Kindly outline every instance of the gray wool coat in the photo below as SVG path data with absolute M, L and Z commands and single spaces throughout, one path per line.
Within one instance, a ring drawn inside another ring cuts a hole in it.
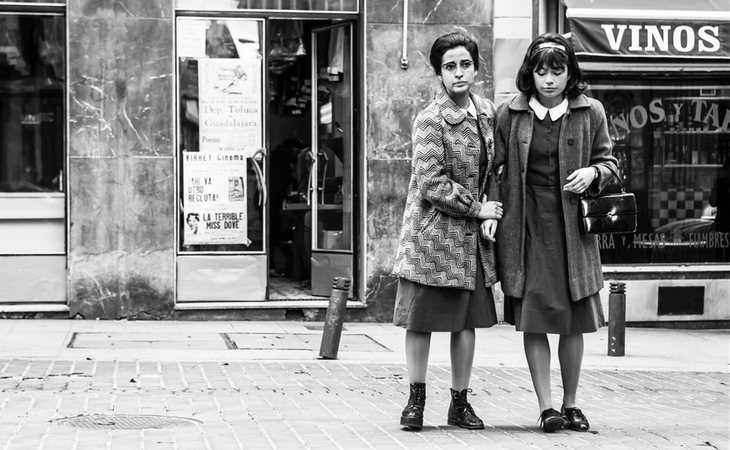
M 533 130 L 534 112 L 528 107 L 529 97 L 521 93 L 498 107 L 495 125 L 495 171 L 498 175 L 489 187 L 489 199 L 503 202 L 504 212 L 496 233 L 496 251 L 498 272 L 503 292 L 511 297 L 522 297 L 525 283 L 525 192 L 527 163 Z M 568 175 L 577 169 L 593 165 L 599 169 L 600 175 L 591 185 L 588 190 L 590 194 L 597 194 L 609 184 L 613 176 L 609 168 L 616 170 L 617 160 L 611 155 L 612 143 L 609 136 L 604 108 L 599 101 L 581 95 L 570 99 L 568 109 L 562 121 L 558 146 L 560 178 L 565 181 Z M 580 233 L 578 211 L 579 195 L 562 191 L 562 204 L 567 250 L 568 278 L 572 300 L 577 301 L 597 292 L 603 287 L 603 277 L 597 239 L 595 235 L 584 235 Z
M 413 155 L 412 168 L 399 244 L 393 271 L 394 275 L 422 284 L 433 286 L 445 286 L 474 290 L 477 266 L 477 257 L 481 257 L 486 287 L 496 282 L 494 246 L 480 236 L 478 214 L 481 208 L 481 196 L 486 190 L 486 173 L 480 185 L 479 161 L 482 139 L 485 145 L 487 160 L 486 172 L 490 172 L 494 155 L 493 127 L 495 107 L 491 102 L 476 95 L 470 94 L 477 112 L 477 118 L 470 117 L 452 101 L 443 89 L 436 97 L 415 119 L 412 134 Z

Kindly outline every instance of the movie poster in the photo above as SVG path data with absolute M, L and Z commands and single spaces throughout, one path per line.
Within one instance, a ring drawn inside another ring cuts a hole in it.
M 236 151 L 214 152 L 189 152 L 183 151 L 183 190 L 182 195 L 184 207 L 183 213 L 184 222 L 183 245 L 250 244 L 247 233 L 247 196 L 246 179 L 247 157 L 244 152 Z

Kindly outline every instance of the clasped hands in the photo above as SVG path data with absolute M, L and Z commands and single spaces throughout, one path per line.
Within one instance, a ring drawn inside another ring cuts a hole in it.
M 482 220 L 480 227 L 480 233 L 483 238 L 495 243 L 495 236 L 498 220 L 503 216 L 503 207 L 501 202 L 493 201 L 488 201 L 486 195 L 483 195 L 482 200 L 482 205 L 477 217 Z

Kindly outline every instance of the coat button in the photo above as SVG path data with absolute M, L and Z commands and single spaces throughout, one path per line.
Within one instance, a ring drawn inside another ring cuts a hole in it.
M 569 200 L 569 201 L 571 205 L 575 205 L 577 202 L 577 198 L 575 196 L 571 196 Z
M 572 138 L 567 140 L 567 144 L 571 146 L 574 144 L 574 140 Z

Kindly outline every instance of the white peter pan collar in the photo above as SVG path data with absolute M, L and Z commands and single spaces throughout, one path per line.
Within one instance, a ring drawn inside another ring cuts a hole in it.
M 562 117 L 567 111 L 568 105 L 568 101 L 566 97 L 559 105 L 549 109 L 544 106 L 533 96 L 529 99 L 529 106 L 534 112 L 538 119 L 543 120 L 548 113 L 552 121 L 555 121 Z
M 459 108 L 461 109 L 475 118 L 477 117 L 477 111 L 475 106 L 470 97 L 468 100 L 468 104 L 467 108 Z

